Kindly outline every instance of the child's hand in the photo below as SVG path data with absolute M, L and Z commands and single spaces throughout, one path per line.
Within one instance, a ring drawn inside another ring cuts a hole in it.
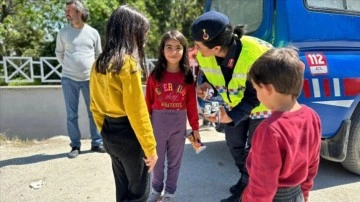
M 158 159 L 158 157 L 156 153 L 154 156 L 146 158 L 143 158 L 144 161 L 146 165 L 147 166 L 149 167 L 148 171 L 149 173 L 153 171 L 151 170 L 153 170 Z
M 201 138 L 198 130 L 194 130 L 193 132 L 195 139 L 201 141 Z

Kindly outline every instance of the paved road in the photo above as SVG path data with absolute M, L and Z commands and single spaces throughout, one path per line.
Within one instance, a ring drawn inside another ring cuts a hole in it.
M 224 139 L 224 134 L 208 131 L 207 133 L 204 130 L 202 138 L 208 148 L 199 154 L 195 154 L 192 150 L 191 146 L 187 145 L 185 153 L 178 186 L 177 197 L 181 202 L 215 202 L 220 200 L 229 196 L 228 188 L 232 184 L 236 183 L 239 177 L 231 156 L 226 146 Z M 310 200 L 316 202 L 360 202 L 360 176 L 351 173 L 344 169 L 341 164 L 332 162 L 322 159 L 320 165 L 319 173 L 316 178 L 313 190 L 310 194 Z
M 62 201 L 70 202 L 115 202 L 115 188 L 109 155 L 89 152 L 90 140 L 83 140 L 82 153 L 77 159 L 69 159 L 65 156 L 69 150 L 68 137 L 58 137 L 53 139 L 35 144 L 23 145 L 17 145 L 16 143 L 0 144 L 0 202 L 11 202 L 16 201 L 35 202 Z M 230 185 L 236 182 L 239 176 L 226 146 L 223 134 L 211 130 L 202 132 L 202 140 L 208 148 L 197 155 L 188 143 L 185 149 L 183 163 L 180 173 L 176 198 L 176 202 L 217 202 L 229 195 L 228 189 Z M 315 180 L 315 188 L 310 194 L 310 202 L 360 202 L 360 177 L 343 169 L 340 164 L 322 160 L 318 176 Z M 36 190 L 29 188 L 30 182 L 42 180 L 42 186 Z

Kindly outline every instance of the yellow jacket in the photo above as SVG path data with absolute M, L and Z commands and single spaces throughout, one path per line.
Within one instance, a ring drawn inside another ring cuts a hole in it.
M 115 73 L 109 73 L 103 74 L 95 72 L 95 62 L 92 68 L 90 75 L 90 95 L 91 99 L 90 108 L 93 114 L 95 123 L 99 131 L 101 131 L 105 116 L 107 116 L 115 118 L 127 116 L 134 131 L 147 158 L 156 155 L 156 144 L 150 119 L 141 84 L 141 70 L 138 66 L 136 60 L 129 56 L 127 56 L 124 65 L 119 74 Z
M 252 64 L 264 53 L 272 46 L 266 42 L 253 37 L 247 36 L 241 37 L 242 49 L 234 68 L 234 71 L 231 79 L 227 87 L 225 85 L 225 80 L 220 67 L 217 63 L 215 56 L 209 57 L 202 57 L 200 52 L 197 56 L 198 61 L 200 65 L 201 69 L 204 73 L 207 79 L 216 89 L 221 96 L 225 103 L 227 103 L 230 107 L 234 107 L 239 104 L 244 96 L 245 86 L 247 74 L 250 69 Z M 271 113 L 262 103 L 251 111 L 250 118 L 265 118 Z M 229 93 L 230 101 L 228 98 L 227 93 Z

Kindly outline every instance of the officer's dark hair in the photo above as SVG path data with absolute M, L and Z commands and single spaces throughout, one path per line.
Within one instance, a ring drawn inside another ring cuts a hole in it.
M 216 37 L 209 41 L 203 41 L 203 44 L 210 49 L 214 48 L 216 46 L 220 46 L 223 48 L 228 48 L 232 43 L 235 39 L 238 40 L 240 40 L 243 35 L 245 31 L 245 25 L 238 25 L 233 28 L 231 24 L 228 24 L 223 31 L 219 33 Z
M 74 4 L 75 6 L 75 8 L 77 12 L 81 12 L 82 13 L 81 17 L 84 22 L 85 22 L 90 18 L 90 14 L 88 9 L 84 6 L 81 0 L 70 0 L 66 2 L 66 5 L 69 5 Z
M 291 95 L 295 100 L 300 94 L 302 89 L 304 77 L 304 64 L 300 61 L 297 49 L 293 47 L 288 47 L 286 48 L 276 48 L 270 49 L 266 52 L 259 58 L 255 62 L 252 66 L 248 74 L 247 79 L 253 82 L 258 85 L 263 84 L 269 84 L 273 85 L 275 89 L 278 93 Z

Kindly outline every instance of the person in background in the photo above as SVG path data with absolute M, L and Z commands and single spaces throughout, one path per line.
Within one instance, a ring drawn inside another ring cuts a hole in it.
M 72 158 L 77 157 L 80 152 L 81 144 L 81 135 L 78 123 L 78 110 L 80 91 L 82 92 L 85 102 L 88 114 L 91 138 L 91 149 L 92 151 L 104 153 L 105 151 L 103 145 L 102 139 L 96 128 L 90 108 L 89 83 L 90 73 L 91 67 L 96 57 L 98 57 L 102 50 L 101 45 L 101 40 L 98 31 L 85 23 L 89 17 L 89 11 L 80 0 L 69 0 L 66 4 L 65 14 L 69 24 L 60 30 L 57 35 L 55 52 L 57 59 L 62 66 L 61 81 L 64 96 L 67 118 L 67 131 L 71 141 L 71 150 L 67 157 Z
M 106 37 L 104 49 L 94 64 L 91 73 L 90 82 L 91 110 L 94 115 L 96 125 L 102 136 L 104 141 L 104 146 L 111 159 L 116 188 L 116 202 L 130 201 L 146 202 L 150 191 L 150 173 L 153 169 L 158 159 L 156 148 L 156 143 L 141 84 L 141 73 L 145 66 L 145 60 L 144 47 L 150 26 L 147 18 L 135 8 L 125 5 L 116 9 L 109 18 L 106 30 Z
M 242 202 L 253 202 L 272 201 L 276 202 L 285 201 L 299 202 L 308 201 L 309 193 L 313 185 L 313 181 L 318 171 L 320 155 L 321 133 L 321 123 L 318 114 L 312 109 L 304 105 L 301 105 L 296 101 L 301 92 L 303 83 L 304 65 L 300 60 L 297 51 L 291 48 L 279 48 L 269 50 L 254 63 L 248 74 L 248 79 L 252 82 L 257 94 L 259 100 L 272 111 L 272 115 L 261 123 L 255 130 L 252 142 L 252 147 L 247 159 L 246 166 L 249 173 L 249 182 L 242 197 Z
M 202 83 L 197 90 L 198 97 L 205 99 L 206 93 L 209 88 L 214 90 L 214 96 L 220 95 L 229 110 L 226 110 L 221 106 L 221 116 L 217 121 L 216 117 L 206 117 L 209 121 L 223 123 L 225 134 L 226 143 L 237 166 L 241 175 L 237 183 L 230 187 L 231 196 L 220 201 L 225 202 L 240 201 L 240 196 L 248 181 L 248 174 L 245 167 L 245 163 L 249 148 L 251 147 L 251 138 L 255 128 L 264 118 L 268 117 L 271 113 L 264 105 L 260 104 L 256 96 L 256 92 L 250 81 L 247 81 L 246 75 L 253 63 L 265 52 L 272 47 L 270 44 L 257 38 L 243 35 L 244 31 L 244 26 L 238 26 L 232 27 L 227 16 L 217 11 L 209 11 L 199 16 L 193 23 L 191 27 L 192 31 L 192 37 L 199 52 L 197 56 L 197 60 L 204 75 Z
M 187 50 L 187 42 L 183 34 L 176 30 L 172 30 L 163 35 L 159 49 L 159 55 L 157 64 L 147 80 L 146 91 L 146 100 L 152 123 L 157 144 L 157 148 L 159 159 L 155 167 L 152 177 L 152 192 L 149 197 L 148 202 L 155 202 L 160 198 L 162 190 L 166 190 L 162 202 L 171 202 L 175 201 L 175 193 L 185 145 L 186 125 L 188 120 L 196 139 L 200 140 L 199 129 L 199 120 L 196 97 L 194 76 L 189 66 Z M 164 170 L 167 166 L 166 180 Z M 168 162 L 166 167 L 165 162 Z

